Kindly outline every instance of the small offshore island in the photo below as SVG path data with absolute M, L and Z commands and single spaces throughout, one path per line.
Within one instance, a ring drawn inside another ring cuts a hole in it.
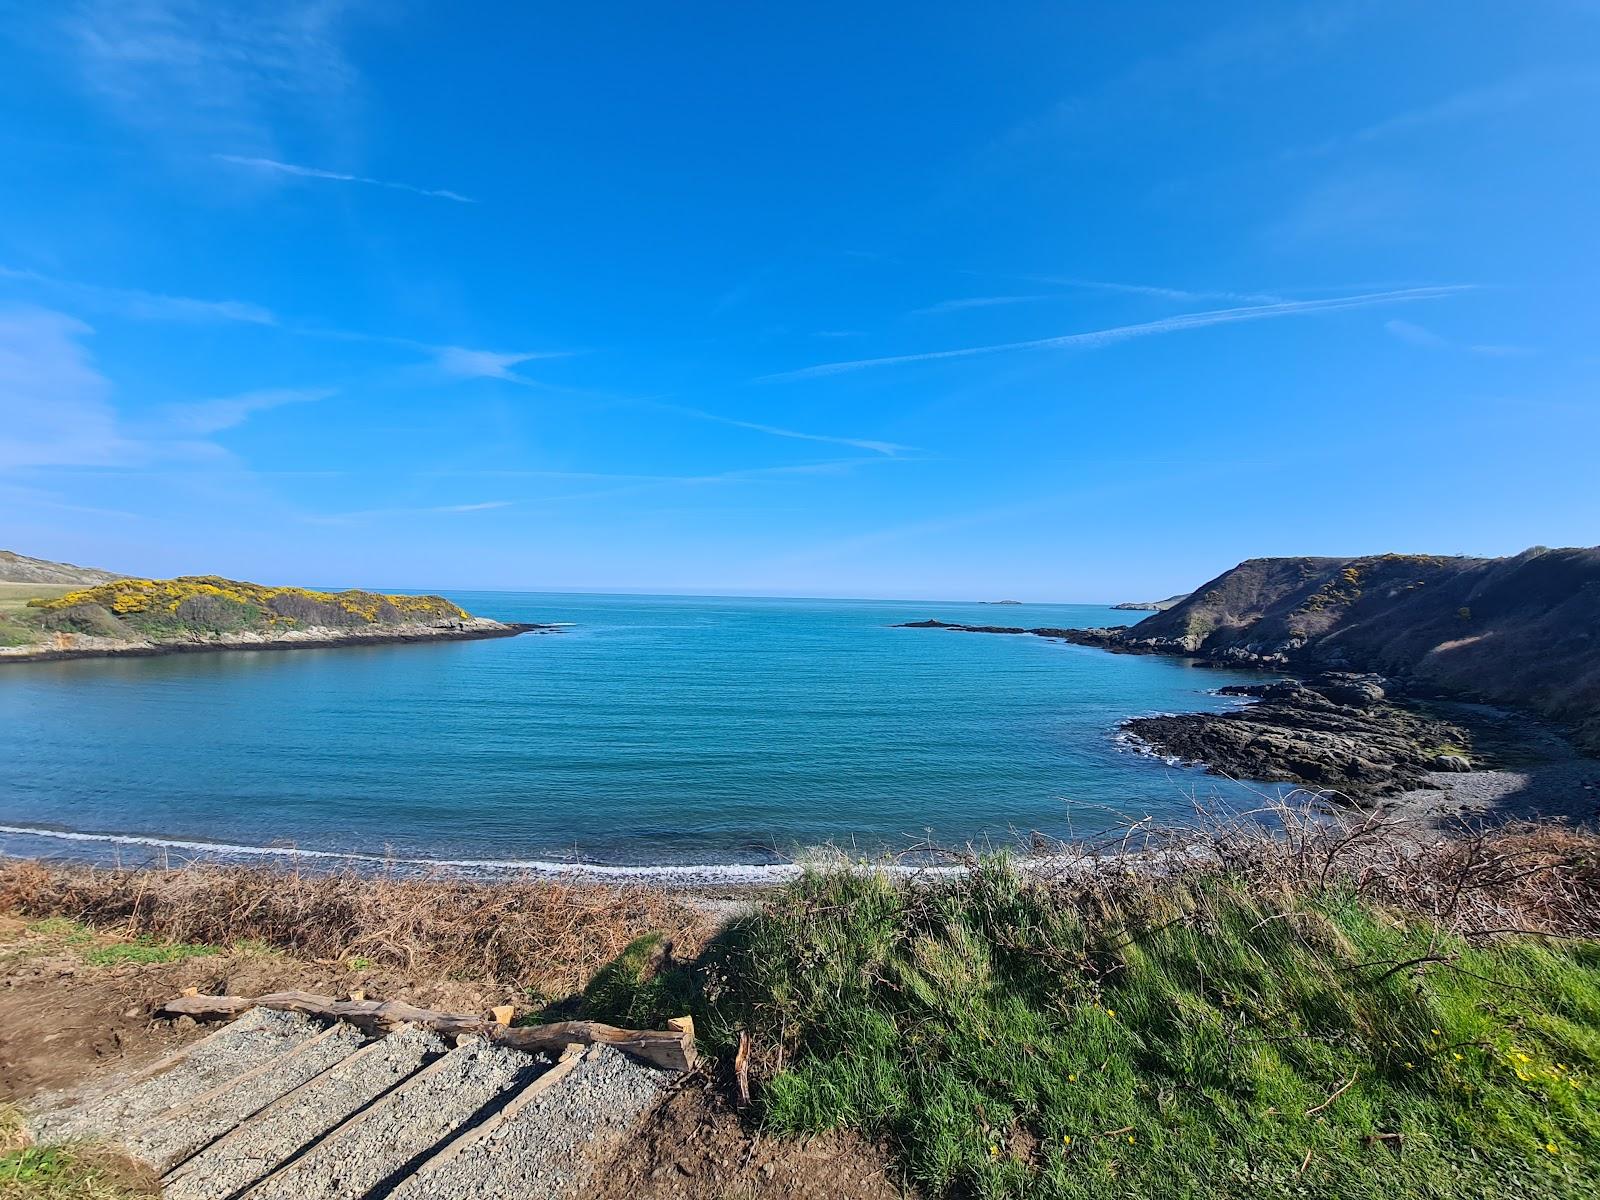
M 502 622 L 474 616 L 439 595 L 383 594 L 360 590 L 326 592 L 297 587 L 266 586 L 211 576 L 186 576 L 168 580 L 130 578 L 3 552 L 7 578 L 0 582 L 0 663 L 232 650 L 272 650 L 512 637 L 526 632 L 551 632 L 555 626 Z

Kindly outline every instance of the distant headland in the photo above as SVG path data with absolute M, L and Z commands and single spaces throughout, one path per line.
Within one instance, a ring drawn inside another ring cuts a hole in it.
M 0 551 L 0 663 L 117 656 L 143 656 L 202 651 L 290 649 L 495 638 L 555 630 L 554 626 L 497 621 L 473 615 L 443 597 L 376 593 L 359 590 L 328 592 L 296 587 L 267 586 L 212 576 L 187 576 L 166 580 L 134 578 Z
M 1221 689 L 1255 702 L 1236 711 L 1140 717 L 1123 722 L 1124 731 L 1161 754 L 1202 763 L 1223 774 L 1299 783 L 1353 795 L 1399 795 L 1443 774 L 1470 771 L 1496 757 L 1487 747 L 1507 741 L 1505 720 L 1468 704 L 1438 709 L 1438 701 L 1472 701 L 1531 713 L 1564 725 L 1579 753 L 1600 753 L 1600 548 L 1534 548 L 1505 559 L 1391 553 L 1350 558 L 1267 558 L 1247 560 L 1133 626 L 1079 629 L 954 624 L 931 619 L 904 626 L 1044 637 L 1120 653 L 1175 655 L 1218 666 L 1251 667 L 1297 676 L 1295 681 Z M 1580 808 L 1594 781 L 1584 767 Z
M 1188 599 L 1190 594 L 1179 594 L 1159 601 L 1143 602 L 1125 602 L 1112 605 L 1112 609 L 1118 611 L 1165 611 Z

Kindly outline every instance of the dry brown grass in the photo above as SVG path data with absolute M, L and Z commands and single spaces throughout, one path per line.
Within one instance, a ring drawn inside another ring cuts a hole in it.
M 1224 866 L 1250 880 L 1303 893 L 1330 887 L 1347 888 L 1382 906 L 1426 919 L 1441 931 L 1474 939 L 1529 932 L 1575 938 L 1600 938 L 1600 833 L 1557 822 L 1518 822 L 1487 826 L 1462 825 L 1443 834 L 1420 835 L 1408 820 L 1387 818 L 1382 812 L 1330 822 L 1325 812 L 1283 803 L 1273 812 L 1281 830 L 1274 836 L 1233 823 L 1213 835 L 1218 856 Z
M 1047 876 L 1069 893 L 1113 905 L 1166 889 L 1163 882 L 1221 873 L 1253 892 L 1308 895 L 1330 890 L 1350 891 L 1380 906 L 1427 921 L 1441 932 L 1471 938 L 1531 934 L 1600 939 L 1600 831 L 1553 821 L 1458 826 L 1443 833 L 1408 818 L 1351 810 L 1331 811 L 1324 805 L 1292 796 L 1247 813 L 1199 812 L 1196 827 L 1173 830 L 1133 821 L 1091 842 L 1035 846 L 1051 855 Z
M 702 915 L 668 891 L 641 886 L 621 887 L 528 880 L 482 884 L 446 879 L 402 879 L 351 874 L 313 875 L 251 868 L 189 867 L 172 869 L 108 870 L 14 861 L 0 863 L 0 908 L 31 917 L 69 917 L 103 929 L 185 943 L 231 944 L 252 939 L 304 959 L 361 960 L 414 973 L 525 988 L 553 998 L 578 989 L 637 937 L 659 932 L 681 953 L 695 954 L 709 932 Z

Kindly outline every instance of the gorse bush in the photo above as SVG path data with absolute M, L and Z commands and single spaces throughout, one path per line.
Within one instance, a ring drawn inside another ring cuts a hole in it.
M 314 627 L 352 628 L 410 622 L 464 620 L 469 614 L 441 596 L 386 595 L 357 590 L 329 593 L 289 587 L 270 587 L 209 576 L 163 580 L 123 579 L 71 592 L 57 598 L 31 600 L 28 607 L 42 611 L 38 621 L 47 630 L 127 637 L 129 633 L 152 636 L 185 632 L 224 633 L 247 629 Z
M 935 1194 L 1025 1197 L 1337 1195 L 1341 1196 L 1596 1195 L 1600 1175 L 1600 948 L 1591 943 L 1498 942 L 1480 945 L 1390 913 L 1340 887 L 1313 894 L 1254 886 L 1225 875 L 1116 893 L 1053 886 L 992 860 L 958 882 L 909 884 L 870 874 L 812 874 L 739 926 L 706 965 L 706 1030 L 726 1047 L 740 1027 L 755 1033 L 764 1123 L 789 1134 L 847 1126 L 890 1139 L 909 1180 Z

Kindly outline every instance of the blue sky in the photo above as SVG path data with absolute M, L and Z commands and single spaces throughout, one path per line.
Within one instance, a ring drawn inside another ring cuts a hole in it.
M 1185 589 L 1246 556 L 1398 550 L 1485 553 L 1600 541 L 1600 299 L 1600 4 L 1583 0 L 1194 3 L 573 5 L 105 0 L 45 5 L 9 0 L 0 54 L 0 546 L 143 573 L 215 572 L 272 582 L 1058 600 L 1142 599 Z

